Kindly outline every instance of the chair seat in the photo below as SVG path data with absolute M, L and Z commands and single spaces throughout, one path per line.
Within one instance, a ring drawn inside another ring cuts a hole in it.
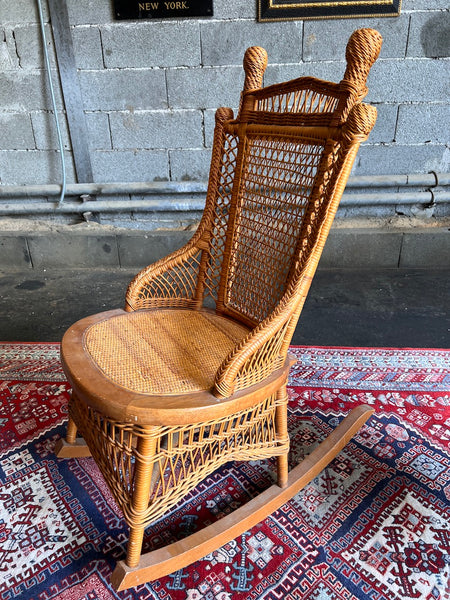
M 263 397 L 271 394 L 286 376 L 292 361 L 289 356 L 282 367 L 264 382 L 241 391 L 225 399 L 218 399 L 213 392 L 216 373 L 224 360 L 233 349 L 250 331 L 247 327 L 207 309 L 196 310 L 159 308 L 126 312 L 120 309 L 89 316 L 75 323 L 64 335 L 61 346 L 61 360 L 66 375 L 72 386 L 72 394 L 92 409 L 115 420 L 142 426 L 186 424 L 204 419 L 221 418 L 238 410 L 245 410 Z
M 148 394 L 180 394 L 212 389 L 218 367 L 234 347 L 249 332 L 246 327 L 212 312 L 182 309 L 162 309 L 158 310 L 142 310 L 113 317 L 90 326 L 84 334 L 84 348 L 96 365 L 109 380 L 133 392 Z

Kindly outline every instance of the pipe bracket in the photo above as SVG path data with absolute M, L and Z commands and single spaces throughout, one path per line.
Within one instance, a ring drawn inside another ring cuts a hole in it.
M 430 185 L 427 189 L 426 191 L 430 192 L 431 196 L 431 199 L 429 203 L 425 204 L 426 209 L 430 208 L 434 208 L 436 205 L 436 201 L 434 192 L 434 188 L 435 188 L 439 185 L 439 181 L 438 174 L 433 170 L 432 170 L 428 173 L 434 175 L 435 180 L 434 184 Z

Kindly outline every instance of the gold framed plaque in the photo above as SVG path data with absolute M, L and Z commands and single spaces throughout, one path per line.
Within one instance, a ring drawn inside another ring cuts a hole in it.
M 347 18 L 366 17 L 399 16 L 401 8 L 401 0 L 300 0 L 258 0 L 258 21 L 274 21 L 304 19 Z

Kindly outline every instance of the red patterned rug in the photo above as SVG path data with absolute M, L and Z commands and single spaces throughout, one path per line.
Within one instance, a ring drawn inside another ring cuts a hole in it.
M 187 568 L 136 589 L 115 593 L 108 584 L 115 560 L 125 555 L 126 531 L 122 517 L 91 458 L 59 460 L 52 455 L 55 442 L 64 433 L 69 391 L 58 360 L 59 347 L 55 344 L 0 344 L 0 600 L 102 600 L 109 599 L 170 600 L 296 599 L 315 600 L 450 600 L 450 352 L 442 350 L 350 349 L 338 348 L 292 348 L 299 360 L 292 371 L 290 393 L 291 462 L 295 465 L 358 403 L 372 404 L 377 412 L 332 463 L 296 497 L 263 522 L 224 547 Z M 273 466 L 256 462 L 229 464 L 203 482 L 171 512 L 148 529 L 145 544 L 147 550 L 163 545 L 223 516 L 272 483 Z

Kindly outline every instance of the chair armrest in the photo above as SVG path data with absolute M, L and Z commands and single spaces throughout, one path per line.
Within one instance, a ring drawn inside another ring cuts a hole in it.
M 260 382 L 284 364 L 289 344 L 304 298 L 300 306 L 293 304 L 295 299 L 291 298 L 287 301 L 281 301 L 271 314 L 248 334 L 229 354 L 218 369 L 215 380 L 214 395 L 220 398 L 226 398 L 237 391 Z
M 190 241 L 181 248 L 140 271 L 130 283 L 127 290 L 125 310 L 130 311 L 146 308 L 161 307 L 183 307 L 192 308 L 198 305 L 198 281 L 202 252 L 206 247 L 198 232 Z

